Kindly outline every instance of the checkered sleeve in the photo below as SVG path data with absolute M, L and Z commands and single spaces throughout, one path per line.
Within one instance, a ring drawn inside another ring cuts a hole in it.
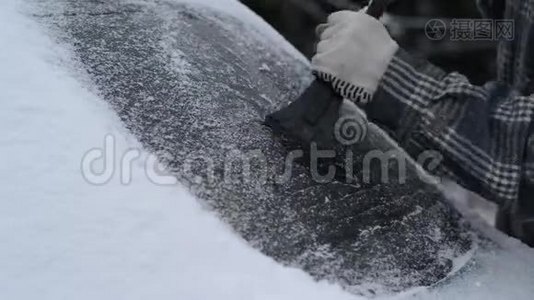
M 494 83 L 489 83 L 482 87 L 470 84 L 467 78 L 457 73 L 448 74 L 426 61 L 414 58 L 401 49 L 396 54 L 389 66 L 372 101 L 366 108 L 370 120 L 382 125 L 391 132 L 403 148 L 415 158 L 427 151 L 436 151 L 444 159 L 439 167 L 429 171 L 435 175 L 449 177 L 469 189 L 500 204 L 517 199 L 523 174 L 527 147 L 534 108 L 533 96 L 527 97 L 518 96 L 504 86 Z

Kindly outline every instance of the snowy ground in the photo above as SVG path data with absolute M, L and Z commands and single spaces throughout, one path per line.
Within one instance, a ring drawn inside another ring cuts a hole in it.
M 59 62 L 59 57 L 69 57 L 43 35 L 35 22 L 19 13 L 18 1 L 0 1 L 0 217 L 0 299 L 111 299 L 200 299 L 356 299 L 336 286 L 325 283 L 317 283 L 301 271 L 282 267 L 248 246 L 228 228 L 200 206 L 196 200 L 180 187 L 160 187 L 152 184 L 144 175 L 143 164 L 133 164 L 134 181 L 128 186 L 120 185 L 118 176 L 105 186 L 94 186 L 85 181 L 80 170 L 81 159 L 89 149 L 102 146 L 105 136 L 111 133 L 118 137 L 116 153 L 122 153 L 139 145 L 125 130 L 112 111 L 81 83 L 74 80 Z M 502 240 L 503 249 L 480 253 L 475 270 L 443 287 L 415 296 L 422 299 L 476 299 L 501 298 L 530 299 L 534 289 L 534 253 L 516 242 L 493 233 L 496 239 Z

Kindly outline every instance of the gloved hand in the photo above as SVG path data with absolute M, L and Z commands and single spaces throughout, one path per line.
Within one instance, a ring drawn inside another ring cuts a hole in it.
M 361 10 L 357 12 L 349 11 L 340 11 L 329 16 L 327 24 L 320 25 L 317 30 L 320 40 L 317 46 L 317 52 L 312 61 L 312 68 L 316 76 L 331 84 L 338 94 L 359 104 L 364 104 L 370 101 L 377 89 L 378 85 L 398 47 L 397 43 L 392 39 L 382 23 Z

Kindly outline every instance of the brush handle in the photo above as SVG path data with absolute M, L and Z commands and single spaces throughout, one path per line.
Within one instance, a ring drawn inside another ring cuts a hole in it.
M 379 19 L 385 12 L 389 3 L 389 0 L 371 0 L 368 6 L 366 13 L 371 16 L 377 19 Z

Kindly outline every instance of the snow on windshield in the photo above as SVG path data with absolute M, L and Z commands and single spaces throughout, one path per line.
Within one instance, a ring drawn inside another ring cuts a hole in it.
M 143 165 L 135 164 L 131 168 L 132 184 L 125 186 L 115 180 L 103 186 L 93 186 L 84 181 L 80 171 L 81 157 L 91 149 L 102 146 L 105 135 L 111 132 L 117 137 L 116 152 L 121 153 L 131 148 L 140 148 L 138 142 L 129 135 L 113 112 L 82 83 L 75 80 L 59 62 L 69 53 L 59 48 L 44 36 L 35 22 L 23 14 L 18 1 L 0 1 L 0 100 L 0 125 L 2 129 L 0 136 L 0 299 L 293 299 L 358 299 L 333 285 L 315 282 L 302 271 L 283 267 L 254 250 L 211 214 L 205 211 L 182 187 L 155 187 L 143 174 Z M 531 299 L 534 289 L 534 251 L 488 229 L 488 233 L 502 243 L 502 249 L 493 249 L 480 253 L 472 269 L 438 288 L 417 293 L 417 299 Z M 276 33 L 240 4 L 233 0 L 217 1 L 198 1 L 241 17 L 264 34 L 292 52 L 298 53 Z
M 117 152 L 140 146 L 128 134 L 112 111 L 71 77 L 57 64 L 58 56 L 67 55 L 44 38 L 34 22 L 21 15 L 15 2 L 1 1 L 0 6 L 0 104 L 1 148 L 0 179 L 0 299 L 232 299 L 355 299 L 337 287 L 324 283 L 317 284 L 302 271 L 285 268 L 251 248 L 228 228 L 200 206 L 184 189 L 177 187 L 158 188 L 142 176 L 142 165 L 134 164 L 131 171 L 135 178 L 130 186 L 124 186 L 114 181 L 104 186 L 93 186 L 85 182 L 80 172 L 80 161 L 85 152 L 102 145 L 104 136 L 111 132 L 122 139 L 117 141 Z

